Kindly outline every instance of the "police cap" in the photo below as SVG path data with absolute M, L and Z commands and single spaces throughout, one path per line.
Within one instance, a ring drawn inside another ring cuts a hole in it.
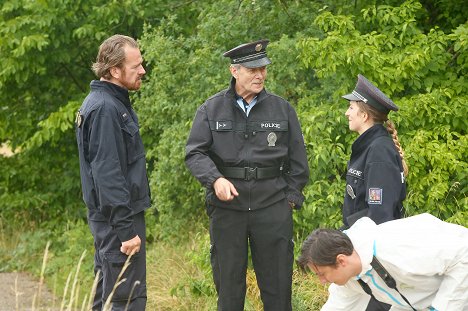
M 342 96 L 345 99 L 352 101 L 361 101 L 371 106 L 384 113 L 387 113 L 391 110 L 396 111 L 399 109 L 394 102 L 362 75 L 359 73 L 357 83 L 352 93 Z
M 231 58 L 231 64 L 239 64 L 245 67 L 250 68 L 256 68 L 265 66 L 272 63 L 268 57 L 267 58 L 266 50 L 269 40 L 260 40 L 254 42 L 246 43 L 238 46 L 224 53 L 223 56 Z

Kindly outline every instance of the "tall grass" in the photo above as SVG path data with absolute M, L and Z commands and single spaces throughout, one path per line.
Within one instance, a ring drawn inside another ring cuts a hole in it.
M 155 243 L 148 252 L 148 310 L 168 311 L 172 310 L 193 311 L 207 311 L 216 310 L 216 294 L 213 283 L 209 261 L 209 238 L 207 232 L 199 232 L 190 236 L 187 242 L 181 244 L 163 243 Z M 293 274 L 293 311 L 318 311 L 325 302 L 328 295 L 326 286 L 321 285 L 314 275 L 301 273 L 295 268 Z M 254 271 L 249 267 L 246 279 L 247 287 L 245 311 L 262 311 L 263 307 Z
M 193 311 L 216 310 L 216 294 L 211 275 L 211 268 L 209 262 L 209 237 L 207 231 L 192 234 L 186 241 L 177 243 L 172 241 L 154 242 L 147 245 L 147 287 L 148 291 L 147 310 L 164 311 Z M 75 311 L 91 310 L 92 303 L 97 284 L 98 277 L 90 278 L 91 270 L 82 268 L 84 262 L 92 262 L 92 255 L 84 249 L 78 259 L 77 251 L 71 252 L 76 257 L 69 261 L 65 261 L 60 256 L 69 256 L 70 252 L 50 252 L 56 240 L 47 243 L 43 250 L 42 262 L 37 290 L 32 303 L 28 308 L 32 310 Z M 326 287 L 320 285 L 314 276 L 302 274 L 295 269 L 293 275 L 293 311 L 309 311 L 320 310 L 327 296 Z M 245 311 L 259 311 L 263 309 L 254 271 L 250 267 L 247 272 L 247 289 Z M 55 297 L 51 303 L 42 298 L 47 288 L 46 284 L 50 288 L 54 288 L 53 293 Z M 4 240 L 10 234 L 4 234 L 0 226 L 0 247 L 11 246 L 10 242 Z M 51 269 L 59 272 L 70 271 L 64 275 L 57 275 L 49 273 Z M 58 263 L 67 263 L 60 270 L 52 269 Z M 19 293 L 21 284 L 17 284 L 15 289 L 16 297 L 20 299 Z M 110 299 L 104 305 L 104 310 L 110 310 Z M 22 311 L 18 300 L 16 301 L 16 311 Z M 63 284 L 57 280 L 66 276 L 66 280 Z M 116 287 L 126 280 L 119 278 Z M 128 260 L 123 269 L 128 269 Z M 85 232 L 80 227 L 78 232 Z M 32 260 L 38 257 L 32 256 Z

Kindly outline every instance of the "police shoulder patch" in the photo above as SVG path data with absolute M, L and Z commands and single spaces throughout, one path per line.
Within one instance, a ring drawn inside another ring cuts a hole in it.
M 368 203 L 369 204 L 382 204 L 383 189 L 379 188 L 369 188 Z

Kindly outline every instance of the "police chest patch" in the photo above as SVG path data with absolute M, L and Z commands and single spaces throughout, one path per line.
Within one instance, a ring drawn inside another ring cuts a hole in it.
M 383 190 L 380 188 L 369 188 L 368 204 L 382 204 L 382 200 Z

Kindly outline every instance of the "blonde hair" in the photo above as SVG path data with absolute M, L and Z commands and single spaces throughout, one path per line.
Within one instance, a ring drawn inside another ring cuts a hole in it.
M 391 136 L 396 147 L 400 155 L 402 163 L 404 175 L 407 176 L 409 171 L 408 166 L 404 158 L 404 152 L 402 147 L 399 141 L 396 128 L 393 122 L 388 119 L 388 114 L 380 111 L 369 105 L 368 105 L 361 101 L 356 102 L 361 111 L 367 113 L 374 123 L 379 123 L 384 125 Z
M 100 46 L 96 61 L 92 66 L 92 69 L 98 78 L 104 78 L 110 80 L 112 77 L 109 70 L 113 67 L 121 67 L 125 60 L 125 47 L 128 46 L 134 48 L 138 48 L 138 44 L 135 39 L 127 36 L 117 34 L 110 37 L 103 42 Z

